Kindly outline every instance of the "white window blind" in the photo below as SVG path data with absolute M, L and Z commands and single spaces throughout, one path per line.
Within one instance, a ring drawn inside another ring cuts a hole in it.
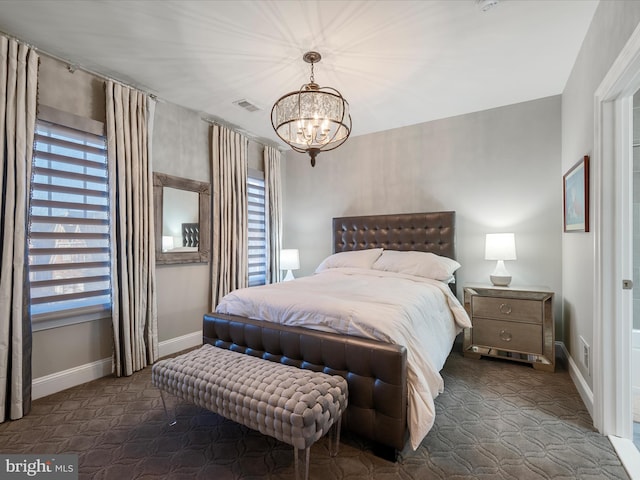
M 248 286 L 264 285 L 266 283 L 267 263 L 266 215 L 265 200 L 265 190 L 264 175 L 260 172 L 252 170 L 249 175 L 247 183 L 248 199 Z
M 31 208 L 29 220 L 29 267 L 31 319 L 34 325 L 39 321 L 111 311 L 111 302 L 108 176 L 106 142 L 103 136 L 40 120 L 37 121 L 31 185 Z

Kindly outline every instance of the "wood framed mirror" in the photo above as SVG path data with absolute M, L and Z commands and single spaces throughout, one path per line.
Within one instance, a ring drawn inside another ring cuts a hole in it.
M 201 263 L 209 262 L 210 250 L 210 183 L 187 179 L 162 173 L 153 172 L 154 196 L 155 246 L 156 264 Z

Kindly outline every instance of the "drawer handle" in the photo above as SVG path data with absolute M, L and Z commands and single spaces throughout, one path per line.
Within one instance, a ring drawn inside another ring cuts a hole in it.
M 501 330 L 499 335 L 502 341 L 509 342 L 512 340 L 512 335 L 509 331 L 502 329 L 504 330 Z
M 502 313 L 507 315 L 511 313 L 512 311 L 512 307 L 508 304 L 502 303 L 499 307 L 499 311 Z

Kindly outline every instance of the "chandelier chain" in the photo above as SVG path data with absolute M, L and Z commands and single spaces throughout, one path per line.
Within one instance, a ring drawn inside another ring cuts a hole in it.
M 314 64 L 315 63 L 311 62 L 311 68 L 310 83 L 315 83 L 314 74 Z

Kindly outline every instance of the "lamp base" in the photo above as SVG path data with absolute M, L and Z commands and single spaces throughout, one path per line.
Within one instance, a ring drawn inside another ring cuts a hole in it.
M 508 286 L 510 283 L 512 278 L 505 266 L 503 260 L 498 260 L 496 264 L 496 268 L 490 276 L 491 281 L 493 285 L 498 286 Z
M 292 270 L 287 270 L 287 273 L 283 280 L 284 281 L 290 281 L 295 279 L 294 274 L 293 276 Z
M 490 275 L 490 279 L 493 285 L 496 286 L 509 286 L 510 282 L 511 282 L 512 278 L 511 276 L 506 276 Z

